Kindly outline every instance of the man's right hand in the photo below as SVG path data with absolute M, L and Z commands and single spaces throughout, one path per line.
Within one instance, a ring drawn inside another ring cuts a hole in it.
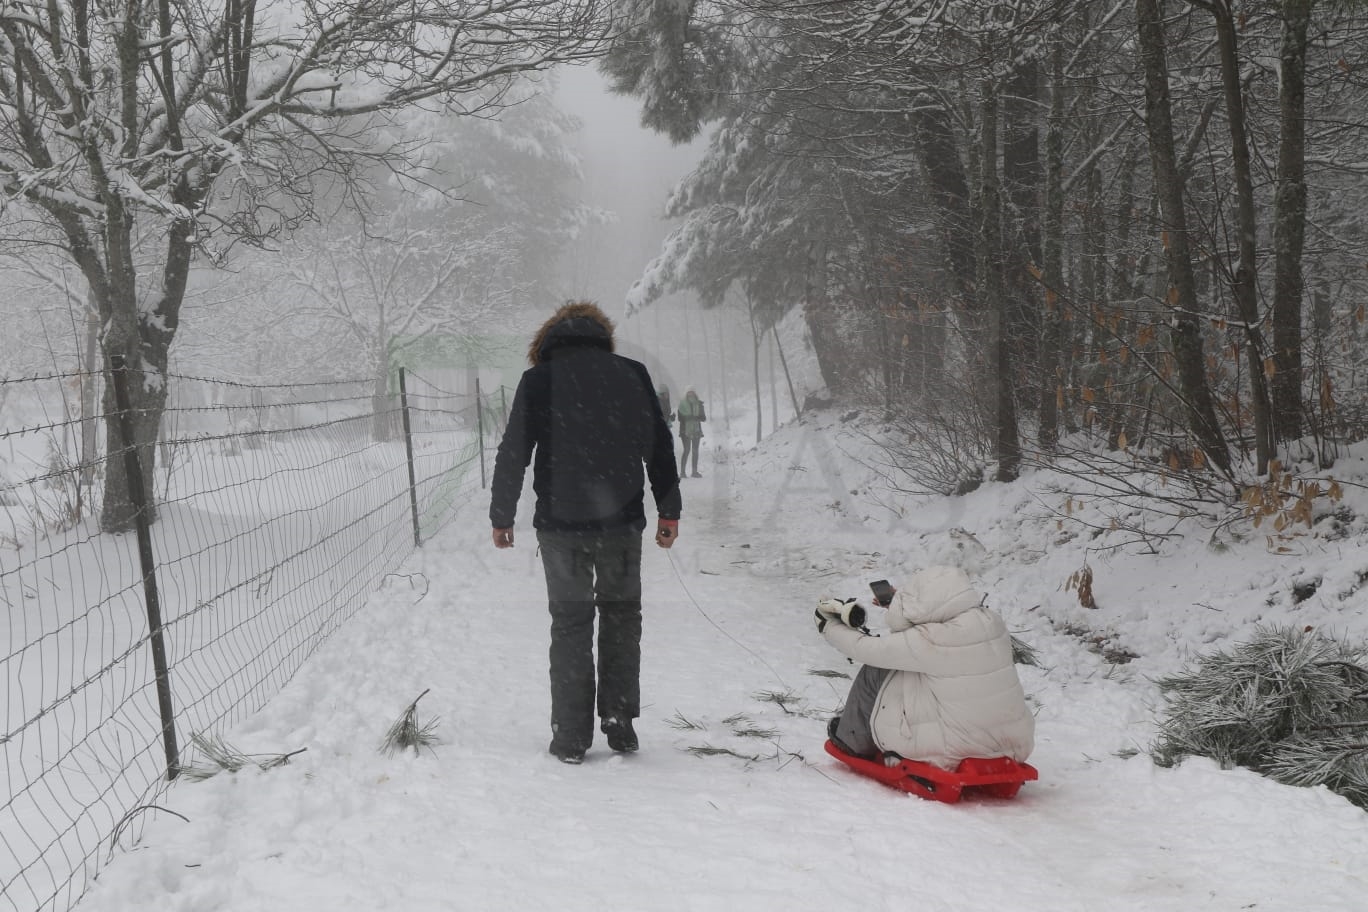
M 678 536 L 678 520 L 673 520 L 659 519 L 655 539 L 656 544 L 660 547 L 667 549 L 671 548 Z
M 514 535 L 512 527 L 503 529 L 495 528 L 492 531 L 492 537 L 495 547 L 500 549 L 511 548 L 514 546 Z

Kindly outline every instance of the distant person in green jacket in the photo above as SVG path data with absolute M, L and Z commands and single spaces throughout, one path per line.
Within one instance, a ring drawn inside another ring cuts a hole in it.
M 671 395 L 668 386 L 662 384 L 657 391 L 657 397 L 660 403 L 661 409 L 666 421 L 667 425 L 673 426 L 675 418 L 672 410 L 671 399 Z
M 685 465 L 692 455 L 691 470 L 691 477 L 697 478 L 701 477 L 697 467 L 699 443 L 703 436 L 702 423 L 707 420 L 704 405 L 693 388 L 689 388 L 679 406 L 677 412 L 679 423 L 679 435 L 683 442 L 683 451 L 680 462 L 679 475 L 683 478 L 686 474 Z

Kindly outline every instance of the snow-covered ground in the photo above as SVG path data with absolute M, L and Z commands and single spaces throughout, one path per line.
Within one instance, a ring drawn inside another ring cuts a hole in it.
M 307 749 L 284 766 L 177 783 L 152 811 L 136 846 L 125 840 L 79 907 L 84 912 L 270 912 L 274 910 L 661 910 L 1007 912 L 1252 910 L 1298 912 L 1363 909 L 1368 901 L 1368 814 L 1325 789 L 1297 789 L 1198 759 L 1161 770 L 1146 757 L 1160 700 L 1152 678 L 1179 669 L 1191 655 L 1247 637 L 1256 623 L 1295 623 L 1358 639 L 1368 638 L 1368 535 L 1360 518 L 1270 545 L 1259 531 L 1241 541 L 1193 520 L 1154 548 L 1109 549 L 1110 538 L 1057 523 L 1056 512 L 1101 510 L 1051 493 L 1051 479 L 1035 472 L 1013 486 L 987 485 L 963 499 L 905 502 L 880 494 L 858 460 L 861 438 L 831 414 L 786 427 L 753 451 L 704 446 L 704 478 L 684 481 L 685 517 L 673 551 L 646 548 L 642 752 L 624 758 L 597 743 L 579 768 L 549 757 L 546 595 L 525 499 L 514 551 L 493 550 L 482 499 L 395 575 L 264 710 L 221 736 L 240 750 L 265 754 Z M 865 596 L 869 579 L 902 577 L 927 561 L 962 561 L 1041 663 L 1019 669 L 1038 718 L 1035 781 L 1011 801 L 924 802 L 855 776 L 822 753 L 825 720 L 841 702 L 853 668 L 815 633 L 811 611 L 820 595 Z M 436 748 L 392 757 L 378 750 L 386 729 L 421 691 L 418 720 L 438 719 Z M 1083 609 L 1067 580 L 1087 562 L 1099 608 Z M 1368 496 L 1349 486 L 1345 504 L 1368 515 Z M 1367 477 L 1361 451 L 1335 471 Z M 1297 603 L 1291 587 L 1315 579 L 1316 593 Z

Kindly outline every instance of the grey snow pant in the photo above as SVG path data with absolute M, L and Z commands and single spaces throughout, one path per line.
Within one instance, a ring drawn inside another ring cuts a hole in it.
M 592 743 L 596 700 L 594 624 L 598 612 L 597 709 L 599 717 L 637 718 L 640 709 L 641 565 L 642 532 L 631 528 L 598 533 L 537 532 L 546 579 L 551 620 L 550 673 L 553 742 L 559 746 L 587 750 Z
M 880 687 L 891 672 L 887 669 L 862 665 L 853 682 L 835 729 L 837 739 L 856 754 L 864 756 L 871 756 L 880 750 L 873 738 L 870 721 Z

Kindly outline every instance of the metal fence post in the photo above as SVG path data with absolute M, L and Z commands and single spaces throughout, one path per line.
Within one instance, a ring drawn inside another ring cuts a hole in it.
M 406 369 L 401 366 L 398 371 L 398 377 L 401 405 L 402 427 L 405 441 L 412 523 L 415 547 L 421 547 L 421 535 L 416 490 L 416 479 L 409 409 L 406 388 Z
M 484 449 L 484 438 L 483 411 L 480 382 L 478 376 L 475 379 L 477 422 L 479 441 L 479 449 L 481 476 L 481 489 L 487 488 Z
M 148 515 L 147 493 L 143 483 L 127 383 L 127 366 L 123 355 L 111 355 L 111 375 L 119 417 L 118 424 L 124 447 L 125 470 L 129 497 L 132 503 L 149 629 L 149 640 L 152 652 L 168 779 L 175 779 L 179 770 L 179 760 L 168 666 Z

